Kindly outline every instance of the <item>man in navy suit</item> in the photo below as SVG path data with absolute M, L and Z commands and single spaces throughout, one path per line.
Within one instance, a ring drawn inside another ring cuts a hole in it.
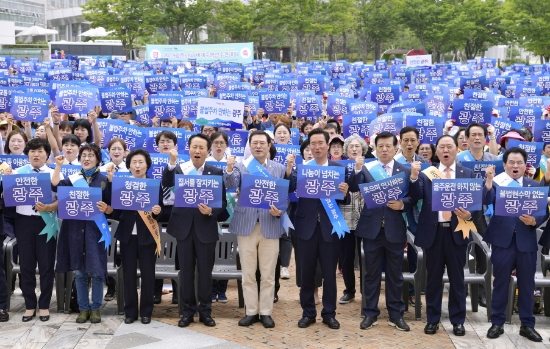
M 457 336 L 465 336 L 464 324 L 466 312 L 466 294 L 464 280 L 464 268 L 466 260 L 466 249 L 470 240 L 463 238 L 462 231 L 454 232 L 459 219 L 470 220 L 475 212 L 470 212 L 461 207 L 452 211 L 432 211 L 432 183 L 430 178 L 420 171 L 421 166 L 420 162 L 416 162 L 411 165 L 410 188 L 410 194 L 413 201 L 423 200 L 421 211 L 419 217 L 417 231 L 415 238 L 415 244 L 425 249 L 428 276 L 426 288 L 427 318 L 427 324 L 424 330 L 425 334 L 435 334 L 439 326 L 441 311 L 443 288 L 442 278 L 446 267 L 450 283 L 449 294 L 449 315 L 453 328 L 453 333 Z M 461 178 L 476 178 L 472 170 L 463 167 L 455 163 L 458 147 L 457 140 L 447 134 L 438 139 L 436 146 L 436 153 L 441 162 L 437 167 L 442 174 L 442 178 L 456 179 Z
M 548 208 L 544 216 L 532 216 L 525 213 L 519 217 L 514 217 L 493 215 L 490 221 L 484 236 L 484 240 L 492 245 L 492 252 L 491 259 L 494 277 L 491 320 L 492 324 L 487 333 L 487 338 L 497 338 L 504 333 L 505 312 L 508 301 L 508 293 L 511 272 L 515 269 L 517 278 L 519 316 L 521 321 L 520 334 L 532 341 L 541 342 L 542 338 L 534 328 L 535 320 L 533 313 L 536 260 L 538 247 L 536 237 L 536 230 L 548 217 Z M 486 169 L 486 181 L 483 191 L 483 204 L 495 204 L 497 186 L 505 186 L 514 181 L 523 187 L 539 187 L 540 183 L 527 178 L 523 177 L 526 170 L 527 154 L 522 148 L 510 148 L 504 153 L 503 158 L 505 172 L 495 177 L 495 166 L 491 166 Z
M 360 329 L 368 329 L 377 324 L 377 318 L 380 313 L 378 306 L 381 284 L 382 261 L 385 261 L 385 281 L 386 305 L 390 316 L 389 325 L 403 331 L 409 331 L 410 329 L 403 319 L 405 305 L 401 295 L 403 283 L 403 276 L 402 269 L 404 249 L 407 239 L 407 228 L 403 213 L 412 208 L 414 204 L 409 195 L 399 200 L 389 200 L 386 207 L 382 207 L 369 209 L 365 203 L 355 232 L 356 236 L 363 238 L 363 247 L 366 267 L 363 288 L 366 301 L 363 311 L 365 317 L 360 325 Z M 405 173 L 407 183 L 410 177 L 410 168 L 401 164 L 393 159 L 396 152 L 397 137 L 389 132 L 382 132 L 375 138 L 375 145 L 378 161 L 373 163 L 381 166 L 385 170 L 387 177 Z M 372 173 L 363 165 L 363 158 L 356 160 L 355 180 L 350 190 L 359 191 L 359 184 L 374 182 L 383 178 L 374 178 Z
M 215 326 L 215 322 L 211 316 L 211 300 L 212 270 L 214 265 L 216 243 L 219 238 L 217 216 L 225 211 L 227 205 L 225 187 L 222 180 L 222 208 L 212 208 L 202 203 L 198 204 L 196 208 L 189 208 L 173 207 L 166 232 L 177 239 L 177 245 L 179 265 L 182 275 L 182 281 L 179 301 L 183 303 L 183 316 L 177 325 L 184 328 L 194 321 L 193 316 L 198 310 L 200 322 L 207 326 Z M 162 183 L 163 187 L 173 187 L 175 183 L 175 174 L 189 175 L 193 173 L 200 175 L 223 175 L 222 169 L 204 163 L 211 149 L 211 139 L 203 134 L 195 134 L 190 137 L 188 141 L 190 161 L 180 165 L 176 165 L 178 154 L 177 147 L 170 150 L 170 161 L 163 173 Z M 195 267 L 198 271 L 198 306 L 195 294 Z
M 300 300 L 303 311 L 303 317 L 298 322 L 298 327 L 305 328 L 316 322 L 316 312 L 314 295 L 315 281 L 315 274 L 318 259 L 320 262 L 323 279 L 323 295 L 322 299 L 323 307 L 321 314 L 323 321 L 330 329 L 338 329 L 340 325 L 335 316 L 337 294 L 336 279 L 336 269 L 340 246 L 338 235 L 332 233 L 333 227 L 320 199 L 298 198 L 295 220 L 295 234 L 299 240 L 298 249 L 300 261 L 302 267 L 301 278 Z M 328 160 L 329 135 L 321 129 L 315 129 L 310 132 L 308 137 L 315 162 L 317 166 L 344 166 L 336 162 Z M 344 195 L 345 199 L 340 203 L 349 204 L 348 183 L 341 183 L 338 188 Z M 294 169 L 291 180 L 291 186 L 296 186 L 297 173 Z M 345 176 L 349 182 L 353 181 L 354 176 L 353 172 L 348 178 L 348 172 L 346 167 Z

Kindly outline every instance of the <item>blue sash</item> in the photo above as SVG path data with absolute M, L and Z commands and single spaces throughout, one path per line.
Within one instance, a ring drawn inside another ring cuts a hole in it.
M 500 186 L 516 187 L 520 187 L 520 184 L 516 181 L 507 176 L 505 172 L 502 173 L 494 177 L 493 182 L 497 183 Z M 489 204 L 487 209 L 484 213 L 484 215 L 489 215 L 491 218 L 494 213 L 494 209 L 493 204 Z
M 547 170 L 547 159 L 548 159 L 543 153 L 541 156 L 541 161 L 540 159 L 539 166 L 540 168 L 545 174 Z
M 389 176 L 382 166 L 379 163 L 375 165 L 371 165 L 370 169 L 367 165 L 365 165 L 375 180 L 376 181 L 382 180 L 388 178 L 389 178 Z M 403 212 L 402 215 L 404 220 L 408 225 L 407 220 L 406 212 Z M 420 211 L 421 203 L 418 209 L 420 213 Z M 375 162 L 371 162 L 371 164 L 373 163 Z
M 260 176 L 268 177 L 272 178 L 273 176 L 253 157 L 251 157 L 251 160 L 246 167 L 250 174 Z M 289 234 L 289 229 L 295 229 L 287 214 L 284 210 L 281 219 L 281 223 L 287 235 Z
M 56 211 L 44 211 L 39 213 L 46 225 L 44 228 L 38 235 L 42 235 L 47 234 L 47 241 L 49 241 L 53 236 L 55 239 L 59 230 L 59 224 Z M 18 169 L 17 172 L 19 174 L 33 174 L 32 166 L 28 164 Z
M 111 236 L 107 220 L 105 214 L 101 214 L 99 219 L 94 221 L 99 229 L 102 235 L 98 243 L 104 241 L 106 250 L 111 244 Z M 82 173 L 77 173 L 68 177 L 74 187 L 79 187 L 88 188 L 89 186 L 87 182 L 83 177 Z
M 344 237 L 345 233 L 351 232 L 348 226 L 338 205 L 334 199 L 327 198 L 325 199 L 320 199 L 323 206 L 328 217 L 329 218 L 333 228 L 332 233 L 336 233 L 340 239 Z M 314 159 L 303 164 L 306 165 L 315 165 L 316 163 Z

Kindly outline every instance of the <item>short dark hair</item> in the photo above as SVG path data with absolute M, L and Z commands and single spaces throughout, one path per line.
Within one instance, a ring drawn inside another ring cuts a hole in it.
M 70 121 L 66 120 L 61 122 L 60 121 L 59 128 L 60 130 L 64 129 L 68 129 L 67 128 L 72 130 L 73 125 Z
M 248 140 L 249 138 L 249 143 L 250 143 L 253 136 L 258 135 L 263 135 L 266 137 L 268 144 L 270 144 L 272 143 L 272 139 L 270 135 L 266 132 L 262 130 L 256 130 L 250 134 Z
M 79 150 L 78 159 L 80 161 L 82 153 L 85 151 L 89 151 L 93 152 L 96 158 L 97 162 L 96 166 L 100 166 L 98 165 L 101 164 L 102 160 L 102 155 L 101 150 L 97 144 L 93 143 L 83 145 Z
M 437 139 L 437 140 L 435 145 L 436 149 L 440 141 L 441 140 L 446 137 L 451 138 L 453 141 L 456 147 L 458 148 L 458 142 L 456 138 L 450 135 L 443 135 Z
M 300 129 L 301 133 L 304 133 L 304 130 L 306 126 L 311 125 L 313 128 L 314 124 L 312 121 L 307 120 L 301 125 Z
M 88 132 L 88 136 L 86 139 L 86 143 L 91 143 L 93 138 L 92 137 L 92 130 L 90 122 L 86 119 L 76 119 L 72 125 L 72 131 L 73 135 L 76 129 L 76 128 L 81 127 L 86 128 Z
M 227 144 L 229 144 L 229 139 L 228 135 L 225 132 L 219 131 L 215 132 L 210 136 L 210 138 L 211 142 L 213 143 L 216 138 L 222 137 L 226 143 Z
M 143 155 L 145 158 L 147 166 L 147 170 L 151 169 L 152 163 L 152 162 L 150 154 L 145 150 L 141 148 L 139 148 L 131 151 L 126 158 L 126 165 L 129 170 L 130 168 L 130 164 L 133 157 L 137 155 Z
M 341 134 L 341 126 L 337 119 L 327 119 L 327 123 L 326 125 L 334 124 L 336 127 L 338 135 L 339 134 Z
M 488 131 L 486 126 L 482 124 L 478 123 L 470 123 L 465 130 L 465 134 L 468 139 L 470 136 L 470 131 L 472 127 L 478 127 L 483 129 L 484 137 L 487 137 Z
M 420 137 L 418 129 L 412 126 L 406 126 L 401 129 L 399 135 L 401 139 L 405 133 L 414 132 L 419 141 Z
M 463 127 L 459 127 L 458 131 L 453 135 L 454 140 L 455 138 L 455 140 L 458 148 L 458 137 L 459 137 L 461 132 L 465 132 L 465 128 Z
M 300 153 L 303 159 L 304 155 L 305 148 L 307 148 L 310 144 L 309 138 L 308 138 L 304 140 L 300 146 Z
M 155 140 L 155 144 L 158 146 L 159 141 L 162 136 L 171 140 L 174 142 L 174 145 L 177 145 L 177 136 L 172 131 L 164 130 L 163 130 L 156 135 Z
M 375 141 L 375 145 L 376 147 L 379 139 L 393 138 L 393 145 L 396 146 L 397 144 L 397 138 L 394 134 L 387 131 L 383 131 L 376 136 Z
M 48 159 L 51 153 L 51 147 L 48 140 L 40 138 L 34 138 L 27 142 L 24 149 L 24 154 L 28 156 L 30 150 L 37 150 L 41 148 L 43 148 L 47 154 Z
M 270 155 L 270 160 L 274 161 L 272 160 L 276 157 L 277 151 L 277 150 L 274 144 L 272 142 L 270 145 L 270 151 L 269 149 Z
M 190 148 L 192 140 L 196 138 L 200 138 L 206 141 L 207 143 L 208 150 L 210 150 L 212 145 L 212 143 L 211 139 L 207 136 L 201 133 L 195 133 L 197 134 L 193 134 L 188 140 L 188 147 Z
M 323 129 L 324 130 L 333 129 L 339 134 L 338 130 L 338 126 L 333 123 L 327 123 Z
M 204 126 L 201 126 L 200 131 L 202 134 L 204 127 L 212 127 L 212 126 L 207 125 L 203 125 Z M 214 129 L 216 133 L 218 130 L 218 128 L 216 127 L 213 127 Z
M 309 133 L 308 138 L 308 139 L 312 139 L 310 138 L 315 135 L 320 134 L 324 135 L 325 140 L 327 144 L 329 143 L 329 139 L 330 139 L 329 135 L 327 132 L 320 128 L 315 128 Z
M 291 135 L 291 131 L 287 124 L 283 123 L 281 123 L 277 124 L 274 128 L 273 132 L 275 135 L 275 131 L 276 132 L 278 128 L 282 127 L 286 128 L 290 135 Z
M 503 155 L 503 163 L 506 164 L 508 159 L 509 154 L 515 153 L 518 154 L 518 153 L 521 154 L 525 162 L 527 163 L 527 153 L 524 149 L 517 147 L 513 147 L 511 148 L 506 150 Z
M 79 148 L 81 145 L 81 140 L 74 134 L 68 134 L 64 136 L 61 141 L 62 145 L 66 144 L 67 143 L 71 143 L 77 145 Z

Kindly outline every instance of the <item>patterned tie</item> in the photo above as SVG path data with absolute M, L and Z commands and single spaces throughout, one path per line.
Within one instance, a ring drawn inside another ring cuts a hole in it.
M 450 211 L 442 211 L 442 216 L 445 221 L 449 221 L 451 220 L 452 212 Z M 450 179 L 451 179 L 451 171 L 450 167 L 446 167 L 445 172 L 445 178 Z
M 171 193 L 170 187 L 164 187 L 164 185 L 162 188 L 163 192 L 163 199 L 165 200 L 169 200 L 170 196 L 170 191 Z
M 115 165 L 115 172 L 118 172 L 120 168 L 119 167 L 118 165 Z
M 37 173 L 40 173 L 40 169 L 34 168 L 33 167 L 33 171 Z M 35 207 L 35 205 L 33 205 L 32 208 L 35 213 L 39 213 L 38 212 Z
M 385 165 L 384 163 L 383 168 L 388 176 L 392 176 L 391 175 L 389 171 L 390 170 L 389 165 L 388 167 L 386 163 Z

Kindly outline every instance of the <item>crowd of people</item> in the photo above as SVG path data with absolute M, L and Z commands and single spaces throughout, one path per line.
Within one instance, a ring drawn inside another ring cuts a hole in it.
M 486 166 L 483 175 L 483 208 L 496 205 L 496 188 L 514 183 L 525 188 L 549 185 L 550 148 L 545 145 L 539 165 L 528 160 L 528 153 L 521 147 L 507 145 L 509 141 L 535 142 L 531 127 L 536 120 L 526 120 L 522 127 L 501 132 L 489 123 L 470 122 L 466 127 L 459 127 L 450 119 L 453 103 L 448 104 L 442 135 L 430 141 L 414 126 L 400 125 L 395 129 L 366 134 L 352 133 L 342 125 L 346 115 L 331 117 L 327 111 L 327 99 L 342 87 L 353 89 L 358 99 L 367 84 L 358 67 L 348 63 L 334 80 L 352 76 L 361 83 L 335 86 L 327 91 L 319 91 L 319 116 L 300 117 L 295 103 L 285 104 L 285 113 L 267 113 L 264 109 L 244 102 L 242 123 L 247 145 L 242 156 L 232 153 L 229 129 L 208 125 L 198 126 L 193 118 L 152 115 L 148 126 L 130 110 L 109 113 L 97 105 L 83 114 L 64 114 L 52 103 L 42 122 L 18 121 L 8 110 L 0 115 L 0 131 L 4 145 L 2 156 L 12 161 L 4 166 L 3 176 L 34 173 L 49 173 L 54 197 L 59 187 L 101 187 L 101 199 L 95 206 L 107 218 L 119 221 L 115 236 L 120 246 L 120 263 L 124 271 L 124 323 L 150 323 L 154 304 L 159 304 L 164 280 L 155 280 L 155 261 L 159 246 L 157 221 L 168 223 L 166 232 L 177 240 L 178 266 L 183 276 L 179 294 L 174 279 L 172 304 L 182 303 L 183 315 L 177 325 L 187 327 L 197 319 L 207 326 L 216 326 L 212 311 L 212 302 L 227 302 L 227 281 L 211 279 L 220 222 L 229 222 L 228 233 L 237 235 L 246 314 L 237 324 L 244 327 L 259 322 L 266 328 L 276 327 L 272 315 L 281 279 L 291 279 L 289 268 L 293 249 L 302 315 L 296 324 L 303 329 L 317 322 L 317 304 L 322 303 L 321 321 L 333 330 L 341 327 L 336 316 L 336 305 L 352 303 L 356 296 L 355 254 L 364 255 L 363 298 L 361 329 L 370 329 L 378 323 L 382 270 L 385 274 L 385 291 L 389 325 L 403 331 L 411 330 L 404 320 L 405 303 L 422 302 L 411 285 L 408 299 L 403 299 L 403 256 L 406 252 L 411 273 L 417 269 L 415 250 L 407 247 L 407 231 L 415 236 L 415 245 L 425 250 L 427 275 L 425 297 L 427 316 L 426 334 L 436 334 L 440 322 L 445 271 L 449 280 L 449 315 L 455 336 L 465 336 L 466 298 L 464 271 L 469 237 L 456 229 L 469 221 L 491 247 L 494 279 L 492 291 L 481 288 L 478 303 L 486 307 L 486 293 L 492 293 L 490 339 L 502 335 L 511 273 L 515 270 L 519 292 L 520 335 L 534 341 L 543 341 L 535 329 L 533 310 L 537 244 L 550 248 L 550 227 L 546 227 L 538 242 L 535 231 L 548 219 L 548 208 L 545 215 L 502 216 L 482 210 L 433 211 L 432 206 L 432 176 L 424 169 L 428 167 L 445 179 L 477 178 L 475 172 L 462 164 L 471 161 L 492 161 L 503 166 L 505 172 L 497 173 L 495 165 Z M 19 283 L 25 302 L 24 323 L 38 315 L 41 321 L 48 321 L 55 273 L 74 272 L 79 314 L 76 323 L 101 323 L 101 304 L 114 298 L 116 283 L 107 276 L 107 251 L 100 223 L 66 218 L 51 236 L 45 215 L 64 209 L 57 202 L 7 207 L 2 197 L 1 233 L 17 239 L 17 257 L 21 268 Z M 124 171 L 136 179 L 147 178 L 153 162 L 149 151 L 120 137 L 108 138 L 99 121 L 121 120 L 129 126 L 162 128 L 154 136 L 155 150 L 169 158 L 160 177 L 159 199 L 150 212 L 112 208 L 113 178 Z M 177 175 L 206 175 L 222 177 L 222 205 L 217 209 L 202 203 L 194 207 L 177 207 L 174 188 Z M 345 178 L 335 189 L 344 199 L 330 200 L 296 196 L 300 164 L 344 168 Z M 248 175 L 288 180 L 288 207 L 251 208 L 239 196 Z M 382 207 L 367 207 L 360 186 L 403 174 L 409 191 L 397 200 L 390 200 Z M 17 280 L 5 280 L 5 265 L 0 270 L 0 321 L 9 321 L 6 305 Z M 443 86 L 443 82 L 422 77 L 425 71 L 413 71 L 406 81 L 395 78 L 396 64 L 379 68 L 405 92 L 417 74 L 427 84 Z M 523 82 L 540 74 L 518 65 L 497 74 Z M 264 81 L 243 75 L 240 82 L 248 82 L 247 93 L 265 90 Z M 545 86 L 541 92 L 540 119 L 547 118 L 550 107 Z M 335 233 L 334 216 L 340 214 L 347 228 L 343 237 Z M 278 157 L 277 145 L 294 145 L 297 152 Z M 264 61 L 266 74 L 301 74 L 302 70 L 285 73 Z M 147 105 L 153 91 L 146 91 L 141 101 L 134 97 L 133 106 Z M 464 86 L 450 90 L 452 100 L 464 99 Z M 206 88 L 208 98 L 216 98 L 221 90 L 209 84 Z M 166 61 L 161 68 L 151 63 L 152 75 L 167 73 Z M 500 95 L 501 89 L 490 84 L 476 88 Z M 477 258 L 476 273 L 484 273 L 487 267 L 483 258 Z M 346 289 L 337 291 L 337 274 L 342 276 Z M 327 67 L 332 63 L 311 62 L 310 68 Z M 75 166 L 71 175 L 64 175 L 62 170 L 65 165 Z M 491 116 L 507 119 L 495 105 Z M 141 273 L 140 298 L 136 281 L 138 266 Z M 36 265 L 40 283 L 40 296 L 36 295 Z M 5 74 L 20 71 L 14 61 Z M 182 147 L 179 130 L 188 134 Z M 27 157 L 22 164 L 10 156 Z M 470 75 L 484 69 L 469 68 Z M 374 117 L 386 115 L 376 109 Z M 180 161 L 184 151 L 189 161 Z M 476 256 L 484 253 L 476 247 Z M 195 291 L 195 273 L 199 284 Z M 322 286 L 322 300 L 317 294 Z

